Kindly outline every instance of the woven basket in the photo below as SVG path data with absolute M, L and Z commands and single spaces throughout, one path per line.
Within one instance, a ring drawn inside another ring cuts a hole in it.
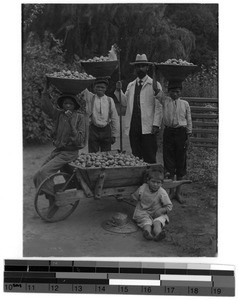
M 114 71 L 118 66 L 118 62 L 117 60 L 115 61 L 110 61 L 92 62 L 81 62 L 81 64 L 84 69 L 86 73 L 96 77 L 104 77 L 111 76 Z
M 76 95 L 78 94 L 91 85 L 95 80 L 96 79 L 81 80 L 83 79 L 75 79 L 63 78 L 53 77 L 46 75 L 49 80 L 49 82 L 53 85 L 62 93 L 72 94 Z
M 196 65 L 189 66 L 181 65 L 177 65 L 161 64 L 157 63 L 156 66 L 157 70 L 169 81 L 182 81 L 186 79 L 186 77 L 193 73 L 197 72 L 199 69 L 200 68 Z

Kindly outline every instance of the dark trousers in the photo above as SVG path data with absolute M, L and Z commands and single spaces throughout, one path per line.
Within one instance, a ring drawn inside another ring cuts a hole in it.
M 148 163 L 156 163 L 156 156 L 157 148 L 156 135 L 152 134 L 142 134 L 142 128 L 140 118 L 134 119 L 136 118 L 132 118 L 131 126 L 129 134 L 130 145 L 132 150 L 133 155 L 138 157 Z
M 56 149 L 55 150 L 54 149 L 48 158 L 47 156 L 47 158 L 41 167 L 34 176 L 33 181 L 36 188 L 38 188 L 41 183 L 48 177 L 58 171 L 67 164 L 75 160 L 78 156 L 78 150 L 70 151 L 60 151 Z M 53 186 L 54 188 L 54 184 L 52 180 L 51 181 L 49 180 L 45 185 L 45 192 L 54 193 Z
M 93 124 L 92 123 L 89 127 L 89 136 L 88 149 L 90 153 L 94 152 L 95 153 L 99 151 L 110 151 L 111 149 L 111 128 L 109 124 L 104 127 L 98 127 Z
M 187 138 L 186 128 L 185 127 L 181 127 L 175 128 L 166 127 L 164 128 L 163 141 L 163 158 L 165 171 L 170 173 L 171 178 L 175 175 L 177 176 L 177 179 L 181 179 L 185 174 L 186 176 L 186 149 L 185 145 Z

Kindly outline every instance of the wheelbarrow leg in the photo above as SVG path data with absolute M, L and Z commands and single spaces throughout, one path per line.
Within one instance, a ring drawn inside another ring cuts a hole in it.
M 101 198 L 102 192 L 103 187 L 105 179 L 105 170 L 102 170 L 102 171 L 99 176 L 97 182 L 95 186 L 94 195 L 95 199 L 97 200 Z
M 80 174 L 80 170 L 79 169 L 76 173 L 76 176 L 78 180 L 79 181 L 82 188 L 84 192 L 87 197 L 94 197 L 94 196 L 90 188 L 84 179 L 81 173 Z

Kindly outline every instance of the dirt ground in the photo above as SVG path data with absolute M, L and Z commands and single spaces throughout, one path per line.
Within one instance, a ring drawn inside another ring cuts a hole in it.
M 170 222 L 166 228 L 166 238 L 159 242 L 145 240 L 142 235 L 140 229 L 133 233 L 128 234 L 114 233 L 107 231 L 101 226 L 103 222 L 109 219 L 111 215 L 117 212 L 122 212 L 127 214 L 131 219 L 133 212 L 133 207 L 123 202 L 119 202 L 112 197 L 99 200 L 82 200 L 74 212 L 66 219 L 60 222 L 54 223 L 48 223 L 40 219 L 35 210 L 34 205 L 34 198 L 35 190 L 32 180 L 33 175 L 53 148 L 50 144 L 42 146 L 32 146 L 24 148 L 23 155 L 24 178 L 23 221 L 23 257 L 59 257 L 196 257 L 205 256 L 209 257 L 216 256 L 217 252 L 217 190 L 212 188 L 208 188 L 198 183 L 187 184 L 183 186 L 182 192 L 186 203 L 182 205 L 173 200 L 173 209 L 170 215 Z M 130 151 L 128 140 L 124 138 L 123 143 L 123 149 Z M 157 156 L 158 162 L 162 162 L 162 154 L 159 152 Z M 119 149 L 118 141 L 113 149 Z

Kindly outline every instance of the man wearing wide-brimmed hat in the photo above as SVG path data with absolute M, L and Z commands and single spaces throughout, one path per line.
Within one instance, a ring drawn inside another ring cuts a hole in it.
M 126 106 L 125 125 L 125 132 L 129 137 L 133 156 L 134 155 L 144 159 L 147 163 L 155 163 L 156 161 L 157 144 L 156 139 L 156 134 L 158 130 L 161 109 L 159 109 L 160 103 L 154 100 L 160 90 L 162 90 L 160 83 L 156 81 L 156 89 L 153 88 L 153 79 L 147 75 L 148 70 L 150 65 L 154 63 L 149 62 L 145 54 L 137 54 L 135 61 L 130 64 L 134 66 L 137 77 L 136 79 L 128 84 L 125 94 L 121 91 L 121 83 L 117 82 L 115 94 L 119 100 L 119 92 L 121 92 L 121 99 L 122 105 Z

